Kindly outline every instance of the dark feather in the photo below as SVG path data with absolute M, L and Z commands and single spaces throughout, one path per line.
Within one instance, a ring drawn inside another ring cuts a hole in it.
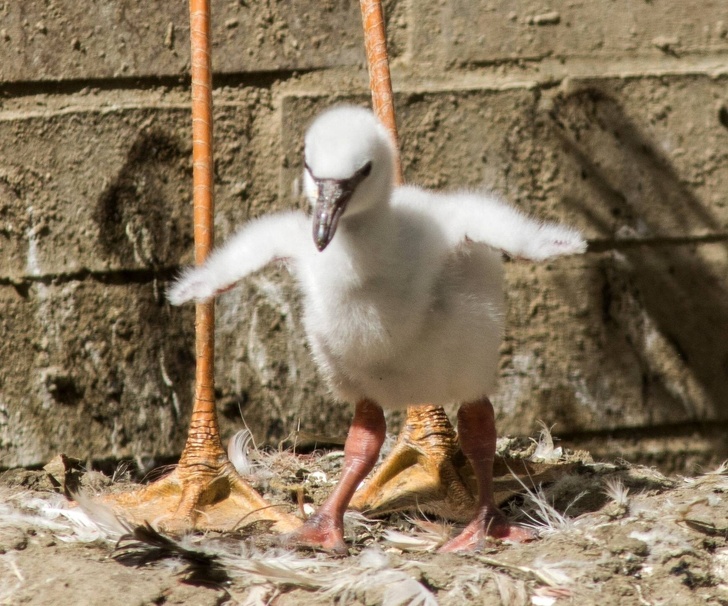
M 112 557 L 124 565 L 141 567 L 165 559 L 174 558 L 182 561 L 187 565 L 180 573 L 186 583 L 197 585 L 212 585 L 217 586 L 230 581 L 227 573 L 216 555 L 206 553 L 202 551 L 187 548 L 156 530 L 147 521 L 143 525 L 137 526 L 128 534 L 121 537 L 117 543 Z

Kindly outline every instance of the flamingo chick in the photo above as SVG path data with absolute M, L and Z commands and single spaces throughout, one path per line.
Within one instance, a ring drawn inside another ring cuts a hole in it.
M 312 217 L 298 211 L 269 215 L 248 223 L 201 266 L 187 270 L 167 294 L 172 304 L 208 299 L 275 259 L 286 259 L 303 293 L 303 320 L 308 341 L 320 373 L 337 400 L 355 403 L 355 413 L 345 446 L 345 458 L 341 478 L 329 497 L 301 528 L 287 537 L 292 542 L 322 547 L 337 553 L 347 553 L 343 535 L 343 515 L 357 488 L 375 464 L 385 436 L 384 408 L 404 408 L 410 405 L 460 403 L 458 422 L 460 447 L 475 471 L 478 489 L 476 516 L 460 535 L 441 548 L 446 551 L 471 550 L 486 536 L 526 541 L 531 533 L 508 522 L 498 509 L 493 498 L 493 465 L 496 441 L 494 410 L 488 398 L 494 388 L 505 317 L 501 252 L 535 260 L 585 251 L 585 242 L 577 231 L 557 224 L 536 222 L 493 197 L 470 193 L 437 193 L 409 186 L 393 187 L 395 150 L 389 134 L 369 110 L 344 105 L 324 112 L 311 125 L 305 137 L 304 191 L 312 207 Z

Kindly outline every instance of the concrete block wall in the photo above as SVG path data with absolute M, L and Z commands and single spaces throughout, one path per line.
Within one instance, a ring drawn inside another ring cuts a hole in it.
M 588 445 L 597 456 L 618 456 L 680 469 L 726 456 L 728 415 L 728 21 L 721 0 L 593 3 L 480 0 L 389 0 L 385 5 L 406 180 L 431 188 L 488 188 L 541 218 L 568 222 L 584 230 L 591 242 L 588 255 L 542 265 L 507 261 L 509 315 L 496 403 L 501 431 L 533 436 L 541 419 L 572 445 Z M 192 256 L 188 22 L 186 2 L 29 0 L 0 3 L 0 322 L 0 467 L 41 464 L 59 452 L 90 460 L 173 457 L 183 446 L 193 387 L 193 310 L 168 306 L 162 297 L 166 283 Z M 352 0 L 239 2 L 213 1 L 217 236 L 222 241 L 249 217 L 303 204 L 293 193 L 301 165 L 302 134 L 315 112 L 337 102 L 369 103 L 358 2 Z M 283 267 L 270 267 L 219 298 L 217 333 L 218 404 L 226 437 L 242 425 L 241 413 L 259 443 L 275 444 L 298 429 L 309 434 L 344 437 L 351 411 L 330 403 L 306 350 L 295 290 Z

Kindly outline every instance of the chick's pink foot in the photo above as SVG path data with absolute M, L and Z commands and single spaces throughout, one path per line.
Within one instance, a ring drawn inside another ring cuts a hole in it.
M 535 539 L 535 534 L 525 528 L 510 523 L 497 508 L 494 497 L 493 482 L 493 465 L 496 447 L 495 415 L 492 405 L 486 397 L 477 401 L 463 404 L 458 411 L 458 426 L 461 449 L 472 465 L 478 487 L 478 498 L 477 515 L 459 535 L 441 547 L 440 552 L 471 551 L 479 549 L 484 543 L 487 537 L 518 542 L 523 542 Z
M 284 545 L 294 547 L 298 546 L 314 548 L 319 548 L 337 555 L 347 555 L 348 551 L 343 534 L 343 523 L 336 521 L 333 517 L 322 512 L 318 512 L 310 517 L 299 529 L 281 536 L 281 541 Z
M 476 551 L 483 548 L 488 538 L 511 541 L 517 543 L 529 542 L 536 539 L 536 534 L 529 529 L 509 522 L 502 514 L 498 513 L 494 515 L 481 514 L 474 520 L 458 535 L 443 545 L 438 551 L 442 553 Z
M 283 540 L 285 544 L 319 548 L 345 556 L 348 552 L 343 536 L 344 526 L 344 513 L 357 487 L 374 466 L 385 436 L 386 424 L 382 408 L 372 401 L 363 400 L 357 403 L 353 420 L 345 444 L 345 455 L 341 476 L 334 490 L 316 512 L 300 528 L 284 536 Z

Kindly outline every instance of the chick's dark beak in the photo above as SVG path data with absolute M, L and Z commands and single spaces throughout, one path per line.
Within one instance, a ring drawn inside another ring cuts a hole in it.
M 315 244 L 319 251 L 323 251 L 333 238 L 340 218 L 343 213 L 350 198 L 353 193 L 353 189 L 347 188 L 348 180 L 322 179 L 314 179 L 318 193 L 313 212 L 313 236 Z
M 371 173 L 371 162 L 368 162 L 348 179 L 321 179 L 314 176 L 307 164 L 306 169 L 316 185 L 316 198 L 313 209 L 313 236 L 315 244 L 319 251 L 323 251 L 333 239 L 339 220 L 344 212 L 348 203 L 357 187 Z

